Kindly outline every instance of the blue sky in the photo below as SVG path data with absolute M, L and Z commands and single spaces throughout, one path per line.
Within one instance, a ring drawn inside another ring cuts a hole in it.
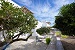
M 69 4 L 75 1 L 73 0 L 11 0 L 21 6 L 23 6 L 27 7 L 30 11 L 34 13 L 35 18 L 40 21 L 46 21 L 51 22 L 51 25 L 53 25 L 55 20 L 55 16 L 59 14 L 58 13 L 60 9 L 60 7 L 62 7 L 64 5 Z

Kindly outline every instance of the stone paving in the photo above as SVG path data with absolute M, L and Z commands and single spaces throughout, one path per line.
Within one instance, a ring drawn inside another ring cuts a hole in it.
M 56 36 L 53 35 L 51 41 L 49 45 L 46 44 L 45 39 L 41 39 L 44 41 L 40 42 L 35 43 L 37 42 L 36 41 L 34 37 L 29 38 L 29 40 L 27 41 L 19 41 L 15 42 L 8 46 L 6 50 L 63 50 L 62 46 L 61 48 L 61 44 L 60 42 L 59 44 L 60 40 L 58 41 Z M 59 37 L 59 39 L 60 39 L 60 38 Z
M 36 44 L 35 39 L 30 39 L 27 41 L 19 41 L 15 42 L 8 46 L 9 47 L 5 50 L 46 50 L 47 45 L 46 44 L 45 42 L 37 42 Z
M 56 38 L 57 37 L 53 36 L 51 41 L 49 45 L 46 50 L 56 50 Z
M 59 37 L 55 37 L 57 38 L 56 45 L 57 50 L 64 50 L 64 49 L 61 42 Z

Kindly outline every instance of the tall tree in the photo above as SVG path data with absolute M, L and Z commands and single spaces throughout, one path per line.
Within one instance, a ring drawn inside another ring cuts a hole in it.
M 62 6 L 59 12 L 59 14 L 60 15 L 56 16 L 55 25 L 54 26 L 60 30 L 61 30 L 63 34 L 70 35 L 75 35 L 75 30 L 74 32 L 75 28 L 75 3 L 70 3 L 72 4 L 69 4 Z
M 24 33 L 29 33 L 27 32 L 31 33 L 31 29 L 35 28 L 37 23 L 36 19 L 34 17 L 31 13 L 24 13 L 22 10 L 23 8 L 14 7 L 12 3 L 2 0 L 0 0 L 1 1 L 0 5 L 1 3 L 0 10 L 0 24 L 2 27 L 0 30 L 6 30 L 7 37 L 6 35 L 5 40 L 8 41 L 8 40 L 15 41 L 22 40 L 21 38 L 20 40 L 19 37 L 19 36 L 23 34 Z M 19 31 L 20 33 L 16 35 L 14 35 L 16 31 Z M 15 37 L 18 37 L 17 39 L 14 40 Z M 26 40 L 29 38 L 29 37 L 26 39 L 24 39 L 23 40 Z

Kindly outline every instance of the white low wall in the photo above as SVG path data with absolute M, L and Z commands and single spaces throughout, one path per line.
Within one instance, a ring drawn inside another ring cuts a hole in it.
M 0 31 L 0 41 L 3 41 L 2 31 Z

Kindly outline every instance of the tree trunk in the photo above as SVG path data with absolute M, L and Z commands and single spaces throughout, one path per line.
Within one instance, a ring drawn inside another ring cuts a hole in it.
M 8 43 L 7 43 L 5 47 L 4 46 L 2 50 L 5 50 L 8 46 L 14 42 L 19 41 L 27 41 L 28 39 L 32 34 L 30 34 L 26 39 L 18 38 L 20 39 L 15 39 Z M 15 37 L 16 37 L 16 36 L 15 35 Z
M 16 41 L 27 41 L 28 39 L 32 34 L 31 34 L 25 39 L 21 38 L 17 39 L 15 39 L 8 43 L 10 44 Z
M 20 33 L 16 35 L 13 37 L 11 38 L 13 39 L 18 36 L 18 37 L 24 33 L 22 32 L 20 32 Z

